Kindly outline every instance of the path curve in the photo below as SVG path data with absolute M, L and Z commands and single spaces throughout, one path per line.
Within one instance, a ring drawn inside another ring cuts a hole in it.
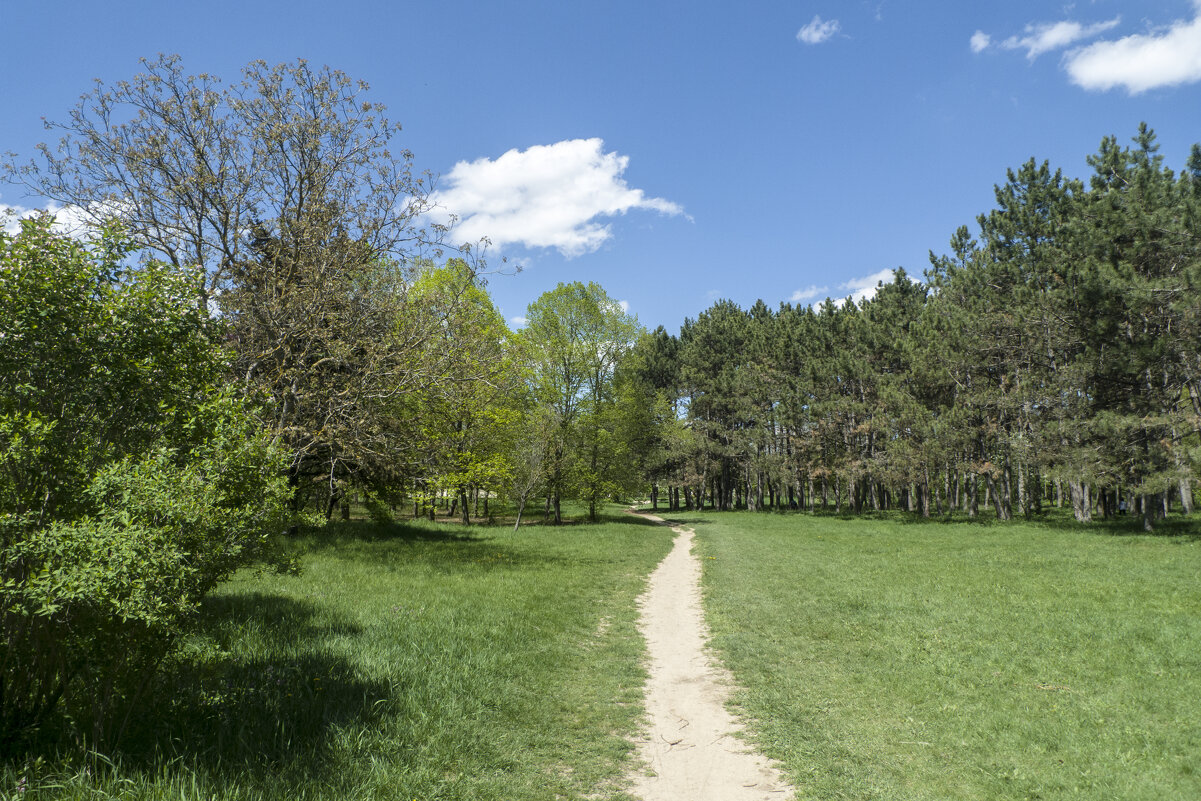
M 724 669 L 711 663 L 705 650 L 708 633 L 701 606 L 699 561 L 692 552 L 693 531 L 673 526 L 676 535 L 673 548 L 650 577 L 648 588 L 638 601 L 641 609 L 640 628 L 648 644 L 649 659 L 646 698 L 649 727 L 638 744 L 644 769 L 631 777 L 633 794 L 645 801 L 780 801 L 793 795 L 776 768 L 735 736 L 742 726 L 726 709 L 732 678 Z M 651 515 L 641 516 L 666 525 L 663 519 Z

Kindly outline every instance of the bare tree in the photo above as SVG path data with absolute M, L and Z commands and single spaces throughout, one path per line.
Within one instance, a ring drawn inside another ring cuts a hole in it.
M 529 499 L 547 480 L 546 471 L 548 457 L 551 453 L 560 428 L 559 413 L 550 406 L 539 406 L 534 409 L 522 430 L 512 443 L 512 460 L 511 495 L 517 506 L 514 534 L 518 531 L 525 507 Z
M 41 158 L 21 165 L 10 158 L 3 164 L 2 177 L 95 223 L 117 217 L 132 236 L 153 254 L 180 268 L 197 268 L 196 296 L 203 307 L 228 285 L 237 262 L 247 259 L 255 232 L 288 239 L 287 226 L 333 209 L 342 234 L 376 254 L 405 263 L 418 256 L 438 256 L 448 228 L 425 218 L 430 208 L 431 176 L 415 173 L 409 150 L 390 151 L 389 143 L 401 128 L 383 116 L 384 106 L 363 100 L 367 85 L 328 67 L 313 69 L 305 61 L 271 66 L 259 60 L 245 67 L 241 81 L 228 87 L 211 74 L 187 75 L 177 54 L 144 61 L 145 72 L 110 86 L 98 80 L 71 111 L 66 122 L 46 122 L 47 129 L 62 134 L 57 146 L 39 145 Z

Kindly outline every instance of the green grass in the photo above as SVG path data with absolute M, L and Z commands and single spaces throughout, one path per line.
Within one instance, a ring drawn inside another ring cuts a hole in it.
M 1170 536 L 1142 536 L 1120 526 L 1099 529 L 1024 523 L 1004 525 L 918 523 L 793 515 L 679 513 L 672 519 L 695 527 L 703 560 L 706 607 L 715 645 L 743 688 L 735 699 L 752 718 L 754 736 L 767 753 L 780 761 L 804 799 L 1201 799 L 1201 538 L 1184 526 Z
M 624 798 L 618 788 L 641 712 L 643 645 L 636 629 L 635 601 L 648 574 L 669 549 L 670 531 L 617 514 L 599 525 L 536 526 L 513 535 L 508 529 L 426 523 L 382 527 L 359 521 L 331 526 L 299 540 L 304 571 L 298 576 L 248 575 L 238 577 L 205 604 L 203 626 L 163 673 L 145 714 L 137 720 L 116 754 L 85 761 L 46 757 L 0 768 L 0 797 L 15 795 L 24 776 L 24 798 L 221 799 L 399 799 L 442 800 Z

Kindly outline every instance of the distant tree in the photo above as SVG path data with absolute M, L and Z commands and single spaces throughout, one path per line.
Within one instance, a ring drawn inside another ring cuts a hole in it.
M 680 409 L 679 340 L 660 326 L 653 332 L 643 332 L 620 370 L 625 398 L 635 398 L 642 418 L 638 425 L 637 444 L 633 449 L 640 473 L 651 483 L 652 508 L 658 509 L 661 485 L 666 485 L 669 508 L 675 509 L 675 489 L 682 480 L 677 441 L 684 435 Z
M 548 486 L 556 524 L 562 521 L 560 501 L 565 495 L 574 494 L 588 501 L 590 519 L 596 519 L 599 501 L 616 489 L 611 480 L 621 444 L 605 426 L 606 415 L 614 402 L 614 382 L 618 363 L 633 346 L 639 331 L 637 319 L 628 314 L 598 284 L 577 282 L 559 285 L 538 298 L 527 308 L 527 324 L 522 333 L 532 368 L 535 396 L 552 410 L 560 426 L 548 463 Z
M 426 378 L 399 399 L 401 420 L 411 416 L 417 428 L 418 467 L 415 472 L 429 478 L 432 485 L 452 491 L 457 497 L 461 521 L 470 522 L 469 499 L 478 491 L 497 491 L 508 485 L 512 468 L 507 440 L 515 435 L 528 400 L 520 339 L 511 332 L 475 273 L 462 260 L 453 260 L 441 268 L 426 268 L 410 291 L 411 313 L 439 321 L 427 336 L 419 358 L 421 365 L 439 365 L 439 370 L 416 369 L 411 374 Z
M 507 493 L 517 509 L 513 532 L 519 531 L 524 512 L 528 502 L 547 482 L 547 465 L 558 438 L 561 424 L 556 411 L 548 405 L 534 405 L 511 427 L 507 441 L 507 455 L 510 467 L 506 487 Z

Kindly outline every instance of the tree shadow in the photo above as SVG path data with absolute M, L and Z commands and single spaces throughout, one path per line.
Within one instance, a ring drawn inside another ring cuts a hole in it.
M 348 521 L 309 533 L 304 537 L 303 552 L 354 564 L 371 564 L 386 570 L 406 571 L 417 560 L 450 575 L 467 570 L 514 570 L 545 566 L 570 564 L 574 560 L 541 549 L 522 547 L 519 533 L 515 535 L 510 527 L 482 526 L 466 531 L 458 524 L 396 522 L 385 524 L 362 521 Z
M 1089 523 L 1081 523 L 1069 516 L 1049 518 L 1039 524 L 1055 530 L 1074 531 L 1114 537 L 1149 537 L 1171 539 L 1183 542 L 1194 542 L 1201 541 L 1201 522 L 1195 517 L 1185 517 L 1178 515 L 1154 521 L 1154 530 L 1144 531 L 1141 516 L 1136 515 L 1122 515 L 1109 518 L 1098 518 Z
M 346 540 L 368 542 L 435 542 L 456 543 L 473 541 L 479 537 L 473 530 L 463 531 L 463 524 L 446 522 L 429 523 L 424 521 L 397 521 L 385 523 L 361 520 L 346 521 L 331 521 L 322 528 L 305 530 L 302 535 L 306 541 L 306 550 L 338 547 Z
M 360 635 L 360 627 L 346 619 L 329 619 L 329 611 L 298 599 L 254 593 L 212 597 L 204 602 L 198 630 L 159 672 L 138 714 L 111 755 L 124 769 L 159 773 L 166 762 L 177 761 L 217 782 L 235 779 L 309 781 L 320 782 L 333 779 L 337 771 L 331 746 L 334 733 L 345 728 L 365 728 L 377 725 L 394 692 L 389 684 L 365 677 L 355 665 L 328 646 L 330 639 Z
M 648 508 L 640 508 L 620 514 L 608 516 L 604 522 L 609 522 L 647 527 L 658 527 L 665 524 L 648 518 L 649 515 L 661 518 L 666 521 L 666 510 L 660 510 L 656 511 Z

